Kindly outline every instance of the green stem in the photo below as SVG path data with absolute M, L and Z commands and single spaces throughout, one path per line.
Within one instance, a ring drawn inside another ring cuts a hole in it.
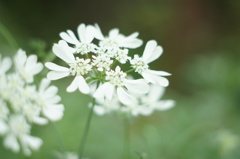
M 1 22 L 0 25 L 0 35 L 1 33 L 6 40 L 11 46 L 12 47 L 16 49 L 20 48 L 19 47 L 16 41 L 11 34 L 7 29 Z
M 56 125 L 52 122 L 50 120 L 50 125 L 51 125 L 55 135 L 54 135 L 57 141 L 58 141 L 58 145 L 61 152 L 62 150 L 63 154 L 66 150 L 62 139 L 60 135 L 58 129 L 57 131 Z
M 130 122 L 127 116 L 126 118 L 125 116 L 124 121 L 124 159 L 130 159 L 131 157 L 131 145 L 130 138 L 131 140 L 130 126 Z
M 125 72 L 126 73 L 128 73 L 134 71 L 136 69 L 132 68 L 134 69 L 131 69 Z
M 89 130 L 92 117 L 94 108 L 96 102 L 95 98 L 93 98 L 92 105 L 92 106 L 89 113 L 85 127 L 84 133 L 81 140 L 79 152 L 79 159 L 82 159 L 83 154 L 85 145 L 86 143 Z

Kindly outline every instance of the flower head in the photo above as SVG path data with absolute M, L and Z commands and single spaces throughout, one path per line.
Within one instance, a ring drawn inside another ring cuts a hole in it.
M 61 99 L 57 94 L 58 89 L 54 86 L 50 86 L 50 81 L 46 79 L 42 79 L 39 89 L 34 83 L 34 75 L 40 72 L 42 68 L 42 64 L 36 61 L 36 55 L 26 56 L 25 51 L 19 49 L 14 58 L 15 70 L 7 72 L 11 66 L 11 62 L 10 58 L 5 58 L 1 61 L 0 59 L 0 67 L 2 68 L 0 76 L 0 134 L 3 138 L 4 146 L 14 152 L 19 152 L 21 149 L 25 155 L 30 155 L 32 150 L 36 150 L 39 149 L 43 142 L 40 138 L 31 135 L 31 126 L 34 124 L 41 124 L 39 125 L 47 124 L 49 120 L 54 121 L 60 120 L 62 118 L 64 109 L 63 105 L 59 103 Z
M 134 94 L 140 94 L 140 96 L 148 93 L 150 84 L 149 83 L 157 84 L 163 86 L 168 86 L 168 80 L 164 76 L 170 75 L 169 73 L 162 71 L 158 71 L 150 70 L 149 63 L 157 59 L 162 53 L 162 47 L 158 46 L 156 41 L 152 40 L 147 43 L 142 57 L 135 55 L 131 55 L 129 49 L 133 49 L 142 46 L 142 40 L 138 39 L 138 33 L 135 32 L 128 36 L 121 34 L 117 28 L 110 30 L 108 36 L 104 36 L 100 28 L 96 23 L 96 26 L 80 24 L 78 28 L 78 33 L 79 39 L 77 39 L 73 32 L 69 30 L 60 34 L 63 40 L 61 40 L 56 44 L 54 44 L 53 49 L 54 54 L 65 62 L 67 66 L 61 66 L 55 63 L 47 62 L 45 65 L 50 71 L 47 76 L 49 80 L 57 80 L 69 76 L 74 77 L 71 83 L 67 88 L 67 92 L 73 92 L 77 90 L 85 94 L 90 94 L 98 101 L 101 103 L 111 102 L 112 99 L 117 99 L 120 103 L 120 105 L 133 105 L 138 102 L 138 97 Z M 130 73 L 134 70 L 144 78 L 136 79 L 129 78 Z M 96 107 L 100 113 L 110 112 L 111 108 L 101 109 L 100 107 Z M 129 63 L 131 68 L 126 69 Z M 114 106 L 114 110 L 118 108 Z
M 160 85 L 165 87 L 169 85 L 169 81 L 164 77 L 161 76 L 167 76 L 172 75 L 164 71 L 160 71 L 150 70 L 148 64 L 160 57 L 163 51 L 162 47 L 161 46 L 157 46 L 157 42 L 154 40 L 152 40 L 148 41 L 144 50 L 142 58 L 137 55 L 135 55 L 133 59 L 130 62 L 132 66 L 135 70 L 138 73 L 142 75 L 144 79 L 151 83 Z

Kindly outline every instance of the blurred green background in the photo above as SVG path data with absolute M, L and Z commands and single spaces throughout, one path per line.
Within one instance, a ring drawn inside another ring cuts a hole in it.
M 118 27 L 123 34 L 128 35 L 137 30 L 140 34 L 139 38 L 143 39 L 145 43 L 149 40 L 154 39 L 165 49 L 162 57 L 151 64 L 151 68 L 166 71 L 173 74 L 169 77 L 170 83 L 164 98 L 176 100 L 176 107 L 165 112 L 155 112 L 152 116 L 135 118 L 131 124 L 131 159 L 201 159 L 205 158 L 214 159 L 240 159 L 240 28 L 240 0 L 180 0 L 123 0 L 119 1 L 109 0 L 90 0 L 86 1 L 76 0 L 0 0 L 0 21 L 14 37 L 18 46 L 26 50 L 28 54 L 38 54 L 41 62 L 46 58 L 51 58 L 51 46 L 60 39 L 59 33 L 68 29 L 76 31 L 77 26 L 81 23 L 91 24 L 98 23 L 106 35 L 111 28 Z M 94 115 L 84 156 L 94 159 L 123 159 L 123 140 L 124 136 L 123 117 L 113 114 L 101 117 Z M 87 103 L 92 99 L 77 92 L 69 94 L 65 90 L 71 79 L 66 79 L 52 82 L 59 87 L 59 94 L 62 98 L 62 102 L 65 106 L 65 114 L 63 119 L 55 124 L 65 145 L 65 149 L 73 152 L 78 151 L 79 142 L 81 138 L 88 111 Z M 56 132 L 50 124 L 46 126 L 34 126 L 32 134 L 40 137 L 44 140 L 44 144 L 39 151 L 33 153 L 32 157 L 25 157 L 21 155 L 16 155 L 7 150 L 0 143 L 0 159 L 21 159 L 25 158 L 42 159 L 54 159 L 54 151 L 61 151 Z M 0 52 L 6 56 L 14 54 L 17 48 L 8 43 L 2 34 L 0 34 Z M 141 55 L 143 47 L 137 50 Z

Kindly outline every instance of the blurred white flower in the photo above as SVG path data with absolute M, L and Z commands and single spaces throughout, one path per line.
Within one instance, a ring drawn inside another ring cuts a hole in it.
M 137 95 L 137 102 L 131 105 L 127 105 L 126 107 L 123 107 L 123 111 L 128 112 L 129 112 L 134 116 L 140 115 L 144 115 L 146 116 L 150 115 L 156 110 L 160 111 L 164 111 L 169 109 L 173 107 L 175 105 L 175 101 L 170 99 L 163 100 L 161 99 L 164 94 L 165 90 L 165 88 L 161 86 L 157 85 L 152 85 L 151 84 L 149 93 L 141 96 Z
M 102 116 L 103 115 L 108 114 L 114 111 L 119 111 L 121 106 L 121 104 L 116 96 L 117 95 L 114 95 L 111 100 L 105 99 L 105 100 L 101 98 L 99 99 L 97 99 L 97 100 L 96 104 L 97 103 L 94 107 L 94 112 L 98 115 Z
M 104 115 L 109 113 L 118 111 L 119 112 L 129 113 L 133 116 L 137 116 L 142 115 L 146 116 L 150 115 L 155 111 L 164 111 L 170 109 L 174 106 L 175 106 L 175 101 L 170 99 L 163 100 L 161 99 L 164 94 L 165 90 L 165 88 L 158 85 L 151 85 L 149 93 L 145 94 L 142 94 L 130 93 L 134 98 L 135 96 L 135 101 L 130 104 L 125 104 L 121 103 L 116 95 L 113 96 L 111 100 L 107 99 L 106 100 L 98 99 L 97 98 L 97 103 L 94 108 L 94 112 L 98 115 Z
M 78 159 L 78 157 L 77 153 L 71 152 L 67 152 L 69 151 L 63 153 L 57 152 L 56 151 L 56 155 L 57 159 Z
M 1 70 L 0 77 L 0 134 L 3 138 L 4 146 L 9 149 L 15 152 L 23 151 L 25 155 L 30 155 L 32 150 L 38 150 L 42 144 L 42 140 L 39 138 L 31 136 L 31 132 L 30 131 L 32 124 L 47 124 L 48 120 L 55 121 L 60 120 L 63 115 L 64 108 L 62 104 L 58 104 L 61 99 L 57 94 L 58 89 L 54 86 L 49 86 L 50 81 L 46 79 L 43 79 L 38 90 L 34 82 L 33 76 L 41 71 L 43 65 L 35 60 L 37 60 L 36 55 L 31 55 L 27 58 L 25 51 L 21 50 L 18 50 L 17 54 L 14 58 L 15 62 L 15 70 L 7 72 L 11 66 L 11 62 L 10 58 L 4 58 L 0 63 Z
M 61 100 L 60 96 L 57 95 L 58 89 L 56 86 L 49 86 L 50 84 L 50 80 L 46 79 L 42 79 L 42 81 L 41 81 L 37 95 L 36 102 L 39 106 L 44 117 L 48 118 L 49 120 L 54 121 L 60 120 L 63 116 L 64 107 L 63 104 L 59 104 L 59 103 Z
M 22 78 L 28 83 L 32 83 L 34 75 L 38 74 L 43 68 L 43 66 L 42 64 L 37 62 L 37 56 L 35 55 L 31 55 L 28 57 L 27 58 L 26 52 L 21 49 L 19 49 L 14 59 L 15 68 Z
M 133 59 L 130 62 L 135 71 L 142 75 L 144 79 L 151 83 L 156 84 L 158 84 L 165 87 L 169 85 L 169 81 L 164 77 L 161 76 L 167 76 L 172 75 L 164 71 L 162 71 L 150 70 L 148 64 L 160 57 L 163 51 L 162 47 L 161 46 L 157 46 L 157 42 L 154 40 L 150 40 L 146 45 L 145 49 L 144 50 L 142 58 L 137 55 L 135 55 Z
M 10 149 L 15 152 L 19 152 L 20 150 L 20 144 L 25 155 L 31 155 L 31 149 L 33 150 L 37 150 L 42 145 L 42 141 L 41 139 L 30 135 L 30 130 L 31 126 L 29 125 L 25 119 L 25 117 L 21 115 L 11 115 L 8 122 L 9 128 L 6 134 L 4 141 L 4 145 L 5 147 Z

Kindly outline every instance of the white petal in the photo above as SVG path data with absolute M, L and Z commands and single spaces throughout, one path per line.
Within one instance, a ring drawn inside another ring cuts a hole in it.
M 68 68 L 61 66 L 60 66 L 56 64 L 51 62 L 47 62 L 46 64 L 45 62 L 45 66 L 49 69 L 55 71 L 61 71 L 65 72 L 69 71 L 69 68 Z
M 3 57 L 2 63 L 0 60 L 1 64 L 0 62 L 0 69 L 1 67 L 0 73 L 6 73 L 10 68 L 12 64 L 12 62 L 10 58 L 9 57 L 5 57 L 4 59 Z
M 52 85 L 53 86 L 48 87 L 45 91 L 45 95 L 52 96 L 56 95 L 58 91 L 58 88 L 57 87 Z
M 5 137 L 4 141 L 4 145 L 5 147 L 10 149 L 15 152 L 19 152 L 20 148 L 20 146 L 17 141 L 16 137 L 11 134 L 9 134 Z
M 164 87 L 154 84 L 155 85 L 151 85 L 150 90 L 148 96 L 148 97 L 151 102 L 158 101 L 163 95 L 165 91 L 165 87 Z
M 65 32 L 62 32 L 59 34 L 62 39 L 71 44 L 75 44 L 78 42 L 76 41 L 69 35 Z
M 118 87 L 117 90 L 117 95 L 120 101 L 121 102 L 126 105 L 130 105 L 136 102 L 136 99 L 128 93 L 121 87 Z
M 163 48 L 161 46 L 157 46 L 152 52 L 149 52 L 149 57 L 146 59 L 144 59 L 146 63 L 149 63 L 155 60 L 160 57 L 163 52 Z
M 69 72 L 63 72 L 55 71 L 51 71 L 47 74 L 47 78 L 51 80 L 55 80 L 63 78 L 69 75 L 71 73 Z
M 26 68 L 31 67 L 33 65 L 37 63 L 37 56 L 35 55 L 30 55 L 27 59 L 25 65 Z
M 148 71 L 148 72 L 154 74 L 162 76 L 170 76 L 171 74 L 167 72 L 163 71 L 149 70 Z
M 152 54 L 152 53 L 157 46 L 157 42 L 155 40 L 152 40 L 148 41 L 145 47 L 142 58 L 144 59 L 144 61 L 148 60 Z
M 86 43 L 91 43 L 94 37 L 95 29 L 93 26 L 89 25 L 88 25 L 86 29 Z
M 137 32 L 135 32 L 130 35 L 126 37 L 125 36 L 121 37 L 124 39 L 121 40 L 121 44 L 119 44 L 123 47 L 130 48 L 136 48 L 141 46 L 143 42 L 142 40 L 138 39 L 137 40 L 137 36 L 140 34 Z
M 45 78 L 43 79 L 42 79 L 40 84 L 39 87 L 39 92 L 44 92 L 49 85 L 51 81 L 49 79 Z
M 109 84 L 108 88 L 104 91 L 107 91 L 106 96 L 107 99 L 110 100 L 112 99 L 115 88 L 113 85 Z
M 169 81 L 164 77 L 158 76 L 160 75 L 153 74 L 147 71 L 144 71 L 142 74 L 142 75 L 144 78 L 146 80 L 151 83 L 161 85 L 159 86 L 167 87 L 169 85 Z
M 3 121 L 0 120 L 0 135 L 2 135 L 6 133 L 8 129 L 7 123 L 6 125 Z
M 48 120 L 44 118 L 41 117 L 37 117 L 37 116 L 33 118 L 33 121 L 35 124 L 44 125 L 48 123 Z
M 30 148 L 34 150 L 38 150 L 42 144 L 43 142 L 40 138 L 31 136 L 27 136 L 26 139 L 27 143 Z
M 105 108 L 103 106 L 99 106 L 98 105 L 94 106 L 94 112 L 98 115 L 102 116 L 102 115 L 106 114 Z
M 86 43 L 87 42 L 86 33 L 86 28 L 85 23 L 84 25 L 83 23 L 79 25 L 77 29 L 78 35 L 80 39 L 80 40 L 82 43 Z
M 87 94 L 90 93 L 90 88 L 86 81 L 82 76 L 78 76 L 79 80 L 78 87 L 79 91 L 83 93 L 83 94 Z
M 122 47 L 131 48 L 133 49 L 136 48 L 140 47 L 143 43 L 143 41 L 139 39 L 129 39 L 131 40 L 127 40 L 120 44 Z
M 113 28 L 115 29 L 111 29 L 109 32 L 109 37 L 110 39 L 114 39 L 117 38 L 118 34 L 119 36 L 119 29 L 117 28 Z
M 107 82 L 103 84 L 98 87 L 96 91 L 93 95 L 93 97 L 97 99 L 101 98 L 105 98 L 104 97 L 106 93 L 106 91 L 111 84 L 108 82 Z
M 64 40 L 69 43 L 77 45 L 75 44 L 79 43 L 79 40 L 78 40 L 73 32 L 74 31 L 68 30 L 67 29 L 67 33 L 63 32 L 60 33 L 60 37 Z
M 95 38 L 99 40 L 103 40 L 104 38 L 104 37 L 98 24 L 95 24 Z
M 67 63 L 73 63 L 75 60 L 74 55 L 70 52 L 66 52 L 65 45 L 66 45 L 68 44 L 64 41 L 62 40 L 58 43 L 60 44 L 54 44 L 53 48 L 52 49 L 55 55 L 57 56 Z
M 17 51 L 16 57 L 15 55 L 14 59 L 15 65 L 17 69 L 21 69 L 24 65 L 25 61 L 26 63 L 27 57 L 26 52 L 24 50 L 20 49 Z
M 149 90 L 149 86 L 146 81 L 142 79 L 137 79 L 139 80 L 126 80 L 126 84 L 125 85 L 129 91 L 133 92 L 134 93 L 140 94 L 144 94 L 148 92 Z
M 173 100 L 164 100 L 157 102 L 155 108 L 157 110 L 158 110 L 162 111 L 167 110 L 173 107 L 174 107 L 175 103 L 175 101 Z
M 56 121 L 60 120 L 63 116 L 64 106 L 61 104 L 56 104 L 54 105 L 49 105 L 43 109 L 43 113 L 45 117 L 46 117 L 50 120 L 52 121 Z
M 79 80 L 78 76 L 75 76 L 74 80 L 72 82 L 67 88 L 67 92 L 73 92 L 77 90 L 79 84 Z
M 49 104 L 56 104 L 60 102 L 61 101 L 61 97 L 56 95 L 55 96 L 51 96 L 45 95 L 46 101 L 47 99 L 46 103 Z

